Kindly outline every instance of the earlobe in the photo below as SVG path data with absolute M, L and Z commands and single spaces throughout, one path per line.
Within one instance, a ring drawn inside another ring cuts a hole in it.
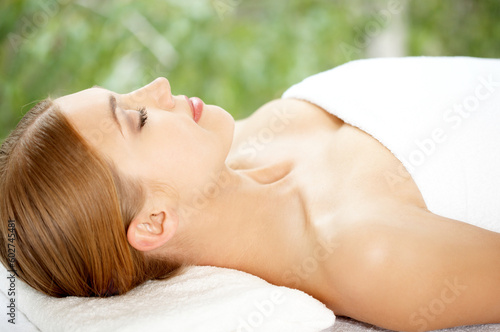
M 127 239 L 131 246 L 140 251 L 149 251 L 160 247 L 173 237 L 177 229 L 178 223 L 178 218 L 175 211 L 161 211 L 153 213 L 142 213 L 132 220 L 127 231 Z

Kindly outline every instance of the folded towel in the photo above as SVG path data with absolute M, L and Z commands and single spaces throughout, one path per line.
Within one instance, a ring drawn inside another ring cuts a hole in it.
M 312 76 L 289 88 L 281 97 L 302 99 L 314 103 L 348 123 L 361 129 L 385 145 L 402 163 L 417 185 L 429 210 L 439 215 L 470 223 L 500 233 L 500 60 L 465 57 L 407 57 L 358 60 Z M 400 172 L 389 172 L 384 175 L 391 185 L 395 186 L 405 180 Z
M 303 292 L 290 288 L 274 286 L 255 276 L 236 270 L 204 266 L 189 267 L 183 274 L 161 281 L 149 281 L 124 295 L 107 298 L 84 298 L 78 297 L 56 298 L 47 296 L 33 289 L 18 279 L 16 281 L 16 307 L 21 311 L 42 331 L 173 331 L 234 331 L 239 332 L 262 331 L 320 331 L 334 324 L 335 316 L 325 305 Z M 5 268 L 0 266 L 0 290 L 5 293 L 9 286 L 8 274 Z

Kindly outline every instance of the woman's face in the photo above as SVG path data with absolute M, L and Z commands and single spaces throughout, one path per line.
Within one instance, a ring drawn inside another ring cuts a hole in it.
M 215 178 L 222 170 L 233 139 L 234 121 L 231 115 L 218 106 L 201 104 L 201 118 L 196 110 L 197 102 L 182 95 L 172 96 L 168 79 L 158 78 L 151 83 L 137 90 L 127 94 L 118 94 L 102 88 L 92 88 L 59 98 L 55 100 L 69 120 L 92 146 L 115 163 L 121 172 L 128 175 L 167 184 L 176 191 L 178 198 L 188 200 L 196 189 L 200 189 Z M 140 116 L 147 113 L 147 118 Z

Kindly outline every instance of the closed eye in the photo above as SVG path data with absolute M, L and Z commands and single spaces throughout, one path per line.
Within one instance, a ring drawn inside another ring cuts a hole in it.
M 139 113 L 140 118 L 139 125 L 139 130 L 146 124 L 148 117 L 147 112 L 145 108 L 146 107 L 141 107 L 137 110 Z

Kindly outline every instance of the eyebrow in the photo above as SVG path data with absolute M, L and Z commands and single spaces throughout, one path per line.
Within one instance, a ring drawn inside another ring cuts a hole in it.
M 123 136 L 122 128 L 120 123 L 118 120 L 116 113 L 116 107 L 117 103 L 116 102 L 116 98 L 112 95 L 110 95 L 109 98 L 109 108 L 112 115 L 113 119 L 119 128 L 120 132 L 122 135 Z

